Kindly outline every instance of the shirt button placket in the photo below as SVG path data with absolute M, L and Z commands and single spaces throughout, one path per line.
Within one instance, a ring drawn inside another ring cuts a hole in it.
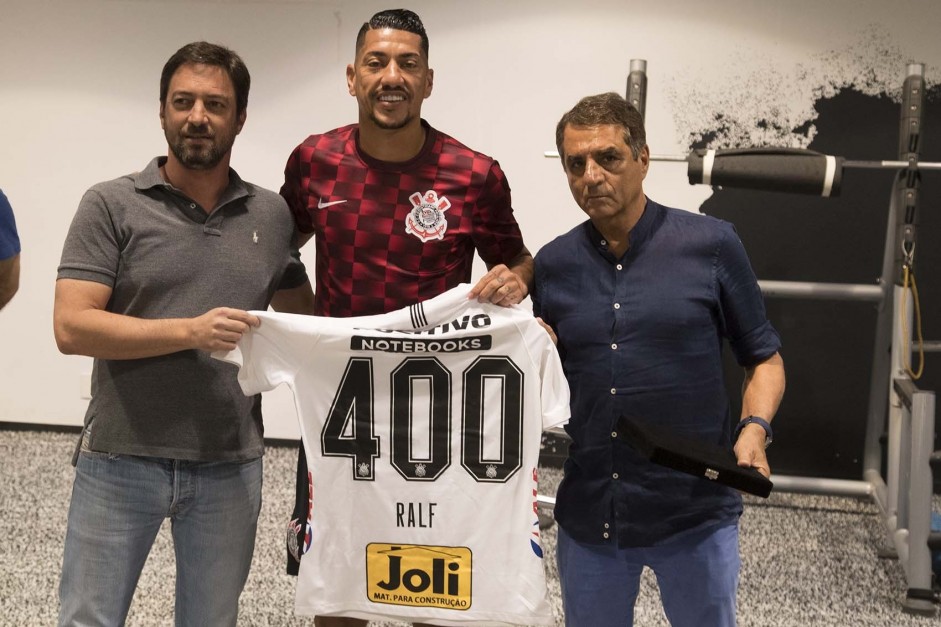
M 606 540 L 610 538 L 610 532 L 609 534 L 610 527 L 609 523 L 604 523 L 604 529 L 603 536 Z M 619 311 L 622 305 L 618 302 L 613 302 L 613 308 L 615 311 Z M 617 350 L 618 346 L 617 341 L 612 341 L 610 345 L 612 350 Z M 618 272 L 623 271 L 623 265 L 619 263 L 615 265 Z M 609 392 L 613 395 L 617 395 L 617 388 L 612 387 Z M 611 436 L 612 440 L 617 439 L 617 431 L 612 431 Z M 613 472 L 612 475 L 613 479 L 617 480 L 619 476 L 617 472 Z
M 620 310 L 621 306 L 620 302 L 613 302 L 613 309 L 616 311 Z M 612 350 L 617 350 L 618 346 L 617 341 L 612 341 L 610 345 Z M 623 271 L 623 264 L 617 263 L 615 267 L 618 272 Z M 611 388 L 610 392 L 613 396 L 617 394 L 617 388 Z M 613 438 L 617 434 L 612 434 Z M 614 336 L 613 340 L 617 338 Z M 614 326 L 617 327 L 617 324 Z

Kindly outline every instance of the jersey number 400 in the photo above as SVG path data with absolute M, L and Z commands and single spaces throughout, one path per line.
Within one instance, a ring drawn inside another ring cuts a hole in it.
M 479 482 L 505 482 L 521 467 L 523 426 L 523 373 L 508 356 L 480 356 L 462 372 L 463 396 L 460 429 L 462 467 Z M 452 373 L 436 357 L 407 357 L 390 373 L 391 465 L 408 481 L 433 481 L 451 465 L 451 415 Z M 354 480 L 374 480 L 375 461 L 380 455 L 380 439 L 375 434 L 375 414 L 373 358 L 353 357 L 348 362 L 321 433 L 323 456 L 339 456 L 352 458 Z M 416 409 L 426 416 L 427 434 L 428 449 L 423 457 L 414 456 L 413 443 Z M 488 448 L 498 447 L 499 453 L 491 450 L 485 455 L 486 430 L 492 430 Z

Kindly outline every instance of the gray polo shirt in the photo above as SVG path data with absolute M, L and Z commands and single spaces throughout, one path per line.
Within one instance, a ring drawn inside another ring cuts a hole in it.
M 194 317 L 218 306 L 264 311 L 276 289 L 297 287 L 306 280 L 306 272 L 293 245 L 294 223 L 287 205 L 279 195 L 242 181 L 233 169 L 229 171 L 230 182 L 216 207 L 208 216 L 202 208 L 163 180 L 158 169 L 166 160 L 165 156 L 152 160 L 144 171 L 96 185 L 84 194 L 65 241 L 58 277 L 103 283 L 113 289 L 107 311 L 147 319 Z M 263 431 L 260 396 L 245 397 L 236 381 L 237 368 L 198 350 L 187 350 L 153 358 L 126 360 L 95 359 L 92 377 L 92 397 L 84 422 L 91 427 L 87 442 L 92 451 L 206 461 L 253 459 L 263 455 Z

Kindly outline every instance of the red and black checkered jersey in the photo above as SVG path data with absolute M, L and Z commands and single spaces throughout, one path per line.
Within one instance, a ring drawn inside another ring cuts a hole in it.
M 287 200 L 301 233 L 313 233 L 316 240 L 316 315 L 344 317 L 385 313 L 435 296 L 471 278 L 474 250 L 489 265 L 511 262 L 523 249 L 523 240 L 512 210 L 509 186 L 498 162 L 433 129 L 422 119 L 427 139 L 418 156 L 406 162 L 392 163 L 375 160 L 358 149 L 358 125 L 350 125 L 319 135 L 312 135 L 295 149 L 287 162 L 281 195 Z

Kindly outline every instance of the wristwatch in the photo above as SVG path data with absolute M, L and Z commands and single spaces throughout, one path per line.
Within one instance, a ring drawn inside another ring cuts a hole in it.
M 773 432 L 770 423 L 761 417 L 751 415 L 739 421 L 734 430 L 733 437 L 733 442 L 736 442 L 743 428 L 747 425 L 752 423 L 757 424 L 763 428 L 766 434 L 765 447 L 766 448 L 773 442 Z

